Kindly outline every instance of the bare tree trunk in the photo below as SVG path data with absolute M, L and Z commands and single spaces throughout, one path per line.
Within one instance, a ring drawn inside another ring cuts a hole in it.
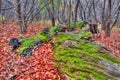
M 52 13 L 53 11 L 52 18 L 52 26 L 55 26 L 55 15 L 54 4 L 54 0 L 52 0 Z
M 68 22 L 69 24 L 69 28 L 71 28 L 71 24 L 70 26 L 71 22 L 71 6 L 72 8 L 71 2 L 73 1 L 70 0 L 69 3 L 69 18 Z
M 105 24 L 105 11 L 106 7 L 105 9 L 106 4 L 106 0 L 104 0 L 102 10 L 102 30 L 105 30 L 106 25 Z
M 111 29 L 110 28 L 112 20 L 111 19 L 111 4 L 112 6 L 111 2 L 112 4 L 111 0 L 108 0 L 108 18 L 109 16 L 108 22 L 106 26 L 106 36 L 110 36 Z
M 94 14 L 95 22 L 98 22 L 96 14 L 95 2 L 95 0 L 93 0 L 93 8 Z
M 23 34 L 24 32 L 23 24 L 22 17 L 21 9 L 21 5 L 20 2 L 19 4 L 20 0 L 18 0 L 16 1 L 18 5 L 17 6 L 18 19 L 19 29 L 20 27 L 20 33 Z
M 0 14 L 1 12 L 2 0 L 0 0 Z
M 52 9 L 51 11 L 49 5 L 46 5 L 46 8 L 48 12 L 50 18 L 52 22 L 52 26 L 55 26 L 55 22 L 54 11 L 54 0 L 52 0 L 51 4 L 52 2 Z M 45 2 L 48 3 L 48 1 Z
M 79 4 L 80 2 L 80 0 L 77 0 L 77 3 L 75 9 L 75 18 L 74 23 L 74 27 L 76 27 L 77 16 Z

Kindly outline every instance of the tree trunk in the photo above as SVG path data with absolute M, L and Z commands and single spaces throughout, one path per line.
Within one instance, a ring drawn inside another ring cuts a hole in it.
M 96 11 L 95 0 L 93 0 L 93 10 L 94 14 L 95 22 L 98 22 L 96 14 Z
M 0 14 L 1 12 L 2 0 L 0 0 Z
M 105 12 L 106 6 L 105 8 L 106 2 L 106 0 L 104 0 L 103 4 L 102 17 L 102 30 L 105 30 L 105 26 L 106 28 L 105 23 Z
M 19 29 L 21 30 L 19 30 L 22 35 L 26 30 L 25 26 L 23 22 L 22 14 L 21 9 L 21 5 L 20 0 L 18 0 L 16 1 L 18 5 L 17 6 L 18 19 Z
M 55 16 L 54 5 L 54 0 L 52 0 L 52 10 L 53 14 L 52 12 L 52 19 L 51 17 L 52 21 L 52 26 L 55 26 Z
M 69 26 L 67 27 L 71 28 L 71 6 L 72 8 L 71 2 L 73 1 L 70 0 L 69 3 L 69 21 L 68 19 Z
M 76 27 L 77 15 L 79 5 L 80 1 L 81 0 L 77 0 L 77 3 L 75 9 L 75 18 L 74 23 L 74 27 Z
M 112 3 L 111 0 L 108 0 L 108 17 L 109 17 L 107 22 L 105 32 L 106 30 L 106 36 L 110 36 L 111 28 L 110 30 L 112 20 L 110 19 L 112 19 L 111 16 L 111 7 Z
M 110 26 L 110 24 L 108 24 L 108 26 L 106 28 L 106 36 L 110 36 L 111 31 Z
M 50 6 L 48 5 L 46 5 L 46 8 L 48 12 L 50 18 L 52 22 L 52 26 L 55 26 L 55 22 L 54 11 L 54 1 L 52 0 L 52 10 L 50 10 Z M 44 2 L 47 3 L 48 3 L 48 1 Z
M 18 0 L 16 1 L 18 5 L 17 8 L 18 18 L 18 22 L 20 30 L 20 33 L 23 33 L 23 27 L 22 22 L 22 18 L 21 13 L 22 15 L 21 10 L 21 6 L 20 2 L 19 4 L 20 0 Z

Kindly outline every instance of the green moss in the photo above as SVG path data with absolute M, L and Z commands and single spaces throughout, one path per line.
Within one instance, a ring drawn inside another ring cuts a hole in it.
M 91 70 L 91 72 L 90 76 L 96 79 L 97 80 L 102 80 L 100 79 L 104 80 L 102 79 L 107 80 L 108 80 L 107 77 L 107 75 L 106 77 L 103 73 L 96 71 L 98 70 Z
M 34 40 L 39 39 L 43 40 L 41 41 L 45 41 L 50 37 L 48 35 L 43 33 L 44 32 L 42 32 L 38 34 L 33 37 Z
M 94 35 L 90 32 L 86 32 L 85 30 L 81 30 L 79 34 L 81 34 L 81 37 L 85 39 L 92 37 Z
M 23 43 L 21 45 L 19 49 L 20 51 L 26 48 L 27 47 L 33 47 L 33 44 L 32 43 L 37 39 L 41 39 L 42 41 L 46 41 L 48 39 L 48 35 L 45 34 L 41 32 L 42 33 L 40 33 L 36 35 L 31 38 L 25 39 Z
M 6 18 L 2 15 L 0 15 L 0 21 L 4 21 L 5 19 Z
M 25 39 L 23 43 L 21 45 L 19 49 L 21 51 L 17 54 L 20 54 L 24 49 L 29 47 L 32 48 L 33 46 L 33 44 L 32 44 L 35 40 L 39 39 L 43 41 L 44 42 L 50 39 L 52 35 L 53 36 L 54 36 L 58 30 L 58 27 L 56 26 L 51 28 L 50 29 L 50 34 L 46 34 L 42 32 L 41 32 L 34 36 L 30 38 Z
M 59 29 L 57 26 L 53 26 L 55 27 L 50 28 L 50 32 L 53 37 L 55 34 L 56 34 Z
M 74 23 L 72 22 L 71 21 L 69 25 L 69 23 L 65 24 L 71 28 L 74 27 Z
M 83 21 L 79 21 L 81 22 L 76 23 L 76 27 L 78 28 L 82 28 L 82 26 L 83 26 L 85 22 Z
M 111 55 L 110 57 L 110 53 L 108 54 L 101 54 L 103 55 L 99 54 L 98 54 L 100 58 L 101 56 L 101 59 L 105 59 L 110 61 L 114 63 L 120 64 L 120 60 L 116 57 Z
M 76 23 L 76 28 L 82 28 L 82 26 L 83 26 L 85 22 L 84 21 L 80 21 Z M 71 22 L 70 25 L 69 24 L 68 22 L 67 25 L 68 27 L 69 25 L 71 27 L 69 28 L 74 27 L 74 22 Z
M 114 56 L 110 55 L 107 53 L 100 53 L 98 52 L 98 48 L 91 43 L 86 43 L 86 41 L 85 40 L 76 38 L 76 36 L 79 36 L 79 32 L 78 34 L 72 34 L 72 35 L 65 33 L 61 33 L 56 37 L 56 41 L 54 43 L 54 48 L 55 46 L 53 53 L 54 51 L 54 57 L 57 63 L 56 64 L 57 66 L 63 73 L 68 74 L 69 78 L 70 76 L 70 80 L 74 79 L 77 80 L 88 80 L 90 77 L 90 79 L 101 80 L 111 80 L 110 77 L 105 74 L 104 74 L 103 70 L 107 70 L 103 67 L 105 66 L 99 65 L 99 61 L 103 59 L 105 59 L 111 62 L 118 64 L 120 64 L 120 60 L 118 59 Z M 66 40 L 71 40 L 76 41 L 80 43 L 80 45 L 76 47 L 67 47 L 67 48 L 62 45 Z M 109 72 L 108 74 L 110 75 Z

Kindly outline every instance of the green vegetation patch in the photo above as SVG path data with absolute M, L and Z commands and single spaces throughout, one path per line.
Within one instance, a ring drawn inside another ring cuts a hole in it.
M 85 39 L 91 38 L 93 35 L 91 32 L 87 32 L 86 30 L 81 30 L 79 34 L 81 34 L 81 37 Z
M 5 17 L 1 15 L 0 16 L 0 21 L 4 21 L 5 19 Z
M 82 28 L 82 26 L 86 23 L 83 21 L 79 21 L 81 22 L 76 23 L 76 27 L 78 28 Z
M 56 38 L 56 40 L 53 44 L 55 48 L 54 49 L 54 56 L 56 63 L 56 67 L 61 71 L 61 75 L 67 75 L 70 79 L 71 80 L 89 80 L 87 79 L 94 80 L 111 80 L 111 77 L 115 78 L 114 77 L 114 76 L 108 73 L 108 71 L 104 66 L 100 64 L 100 61 L 103 59 L 107 60 L 113 63 L 120 64 L 120 59 L 118 59 L 114 56 L 112 55 L 108 55 L 112 53 L 107 54 L 109 53 L 100 53 L 99 54 L 98 49 L 94 44 L 87 42 L 83 39 L 79 39 L 78 37 L 80 33 L 71 34 L 65 33 L 60 33 Z M 67 41 L 71 41 L 71 40 L 76 42 L 78 43 L 80 43 L 76 46 L 65 47 L 64 44 Z
M 78 21 L 80 22 L 76 22 L 76 28 L 82 28 L 82 26 L 86 23 L 83 21 Z M 74 22 L 71 22 L 69 26 L 69 23 L 67 23 L 67 26 L 74 27 Z
M 19 49 L 20 51 L 21 52 L 17 54 L 20 54 L 24 49 L 29 48 L 30 48 L 34 47 L 32 43 L 38 39 L 42 40 L 44 42 L 48 41 L 49 39 L 57 33 L 58 29 L 58 27 L 56 26 L 50 28 L 50 33 L 48 34 L 43 33 L 45 32 L 41 32 L 30 38 L 25 39 L 23 43 L 21 45 Z

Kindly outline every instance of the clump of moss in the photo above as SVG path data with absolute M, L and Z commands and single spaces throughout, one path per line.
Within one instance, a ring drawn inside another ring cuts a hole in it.
M 82 28 L 82 26 L 86 23 L 83 21 L 79 21 L 81 22 L 76 23 L 76 27 L 78 28 Z
M 82 28 L 82 26 L 86 23 L 84 21 L 80 21 L 76 23 L 76 28 Z M 70 28 L 74 27 L 74 22 L 69 23 L 71 24 L 67 23 L 67 26 L 70 26 Z
M 81 34 L 81 37 L 85 39 L 91 38 L 93 35 L 91 32 L 86 32 L 85 30 L 81 30 L 79 34 Z
M 51 28 L 50 31 L 51 35 L 54 36 L 59 30 L 60 29 L 56 26 L 55 26 Z
M 54 49 L 54 57 L 56 62 L 56 66 L 62 73 L 67 75 L 68 77 L 69 75 L 70 80 L 86 80 L 90 79 L 101 80 L 111 80 L 111 77 L 115 78 L 113 77 L 116 77 L 108 73 L 107 69 L 102 65 L 98 63 L 103 59 L 105 59 L 111 62 L 118 64 L 120 64 L 120 60 L 118 59 L 115 58 L 117 57 L 108 54 L 106 53 L 100 53 L 98 52 L 98 48 L 94 45 L 91 43 L 87 43 L 89 42 L 85 43 L 87 42 L 83 39 L 81 39 L 75 37 L 79 35 L 79 33 L 75 34 L 70 34 L 72 35 L 65 33 L 61 33 L 56 37 L 56 41 L 53 43 L 55 48 Z M 71 40 L 76 41 L 80 43 L 79 46 L 75 47 L 67 47 L 67 48 L 62 45 L 66 40 Z
M 0 15 L 0 21 L 4 21 L 5 19 L 6 18 L 2 15 Z

